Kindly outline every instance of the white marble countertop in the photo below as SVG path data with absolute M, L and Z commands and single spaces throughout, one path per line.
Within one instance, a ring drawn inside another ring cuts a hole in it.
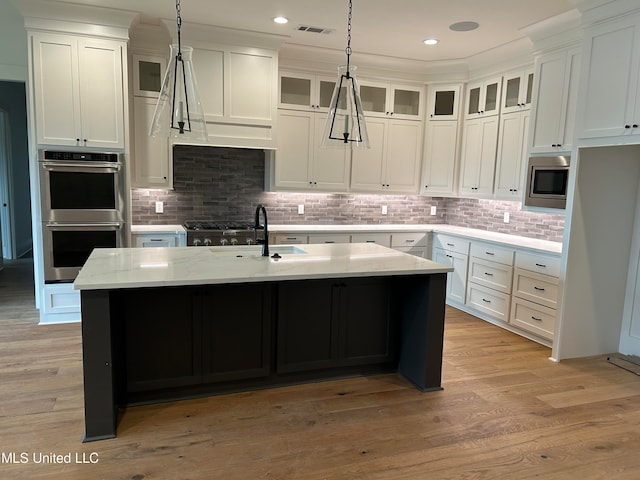
M 361 224 L 359 225 L 269 225 L 269 232 L 274 234 L 281 233 L 338 233 L 361 232 L 431 232 L 451 234 L 477 240 L 491 241 L 496 243 L 550 253 L 558 254 L 562 253 L 562 243 L 519 236 L 445 224 L 423 224 L 419 225 L 411 224 Z
M 374 244 L 309 244 L 297 246 L 270 246 L 271 254 L 279 252 L 283 258 L 277 259 L 261 256 L 261 246 L 216 247 L 132 248 L 94 249 L 73 284 L 76 290 L 94 290 L 103 289 L 255 282 L 310 279 L 382 276 L 444 273 L 454 270 L 450 267 Z M 305 253 L 291 253 L 301 250 Z
M 136 224 L 131 226 L 131 233 L 136 234 L 150 234 L 165 233 L 182 234 L 186 234 L 186 231 L 182 225 L 144 225 Z

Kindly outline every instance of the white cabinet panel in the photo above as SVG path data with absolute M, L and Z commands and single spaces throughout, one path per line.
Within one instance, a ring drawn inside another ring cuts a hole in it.
M 173 184 L 172 166 L 169 157 L 168 139 L 163 137 L 150 137 L 148 134 L 155 110 L 157 100 L 153 98 L 141 97 L 134 97 L 133 104 L 134 144 L 132 183 L 133 187 L 152 188 L 172 188 Z
M 391 235 L 387 233 L 355 233 L 351 235 L 351 243 L 375 243 L 387 247 L 391 247 Z
M 461 167 L 460 194 L 467 196 L 488 198 L 492 195 L 496 160 L 499 120 L 497 116 L 491 116 L 467 121 L 464 126 Z
M 229 113 L 232 118 L 241 118 L 253 120 L 272 121 L 275 107 L 274 98 L 275 85 L 273 80 L 275 76 L 275 66 L 273 56 L 269 56 L 242 52 L 229 52 L 229 80 L 228 84 L 229 94 Z
M 445 194 L 452 195 L 455 191 L 455 180 L 458 145 L 458 120 L 446 121 L 428 121 L 427 125 L 424 152 L 421 193 L 431 195 Z
M 510 200 L 521 200 L 524 180 L 525 163 L 527 159 L 530 110 L 520 112 L 510 113 L 501 116 L 501 124 L 499 132 L 494 193 L 495 198 Z
M 54 34 L 35 33 L 31 36 L 33 59 L 33 76 L 35 99 L 37 143 L 41 144 L 124 149 L 124 129 L 123 62 L 125 47 L 122 42 Z
M 506 294 L 493 289 L 482 286 L 475 283 L 469 283 L 468 288 L 466 305 L 486 314 L 501 321 L 506 323 L 509 318 L 509 312 L 511 296 Z
M 552 340 L 554 336 L 556 318 L 557 314 L 556 310 L 513 296 L 512 301 L 510 318 L 509 323 L 548 340 Z

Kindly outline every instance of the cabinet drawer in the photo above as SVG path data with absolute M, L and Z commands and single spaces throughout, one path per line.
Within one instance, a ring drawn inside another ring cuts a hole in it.
M 529 271 L 518 268 L 516 268 L 514 276 L 513 295 L 551 308 L 557 308 L 558 288 L 558 278 Z
M 553 339 L 554 335 L 556 316 L 556 310 L 549 308 L 515 297 L 513 297 L 512 301 L 510 321 L 511 324 L 539 336 L 549 340 Z
M 508 322 L 509 317 L 510 295 L 490 289 L 474 283 L 469 283 L 467 289 L 467 296 L 466 305 L 482 312 L 504 322 Z
M 393 249 L 402 252 L 406 253 L 423 258 L 427 259 L 431 259 L 430 250 L 427 249 L 427 247 L 415 246 L 417 247 L 405 247 L 401 246 L 395 247 L 394 245 Z
M 537 254 L 517 251 L 515 258 L 515 266 L 519 268 L 524 269 L 543 274 L 558 277 L 560 270 L 560 257 L 542 254 Z
M 375 243 L 387 247 L 391 247 L 391 235 L 382 233 L 358 233 L 351 235 L 351 243 Z
M 278 234 L 275 238 L 275 244 L 308 244 L 308 237 L 305 235 L 283 234 Z
M 482 243 L 472 242 L 470 248 L 471 256 L 501 263 L 507 265 L 512 266 L 514 261 L 514 250 L 507 248 L 486 243 Z
M 309 235 L 308 240 L 310 244 L 335 243 L 350 243 L 351 239 L 349 234 L 319 234 L 315 235 Z
M 392 247 L 408 247 L 425 246 L 429 246 L 429 233 L 421 233 L 418 232 L 414 233 L 393 233 L 391 237 L 391 243 Z
M 507 294 L 511 294 L 513 271 L 512 267 L 498 263 L 485 260 L 481 258 L 472 257 L 470 261 L 468 277 L 468 281 L 477 283 L 502 292 Z
M 81 308 L 81 295 L 79 290 L 74 290 L 72 283 L 61 283 L 59 284 L 46 284 L 44 287 L 44 299 L 42 307 L 45 314 L 76 313 L 80 314 Z
M 157 247 L 174 247 L 181 246 L 180 236 L 171 234 L 132 234 L 133 241 L 133 245 L 138 248 Z
M 467 255 L 469 252 L 470 241 L 468 240 L 457 237 L 447 235 L 437 234 L 434 240 L 434 247 L 440 248 L 446 250 Z

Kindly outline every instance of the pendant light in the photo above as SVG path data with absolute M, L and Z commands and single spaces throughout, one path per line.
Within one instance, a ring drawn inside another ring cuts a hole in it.
M 177 44 L 172 44 L 170 62 L 164 77 L 149 133 L 150 136 L 160 136 L 171 137 L 177 140 L 184 140 L 188 139 L 206 141 L 207 137 L 205 120 L 192 63 L 192 47 L 181 46 L 181 29 L 182 21 L 181 17 L 180 0 L 176 0 L 177 28 Z
M 352 147 L 370 148 L 360 95 L 355 75 L 357 67 L 350 65 L 351 45 L 352 0 L 349 0 L 346 57 L 346 64 L 338 67 L 339 75 L 333 93 L 328 116 L 325 123 L 323 138 L 321 146 L 343 148 L 348 145 Z

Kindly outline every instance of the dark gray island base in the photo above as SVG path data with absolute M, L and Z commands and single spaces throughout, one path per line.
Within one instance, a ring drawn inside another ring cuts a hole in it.
M 85 289 L 81 290 L 85 415 L 85 442 L 116 437 L 119 409 L 129 406 L 359 375 L 368 375 L 395 371 L 422 391 L 441 390 L 441 376 L 445 302 L 446 272 L 424 274 L 267 281 L 158 287 Z

